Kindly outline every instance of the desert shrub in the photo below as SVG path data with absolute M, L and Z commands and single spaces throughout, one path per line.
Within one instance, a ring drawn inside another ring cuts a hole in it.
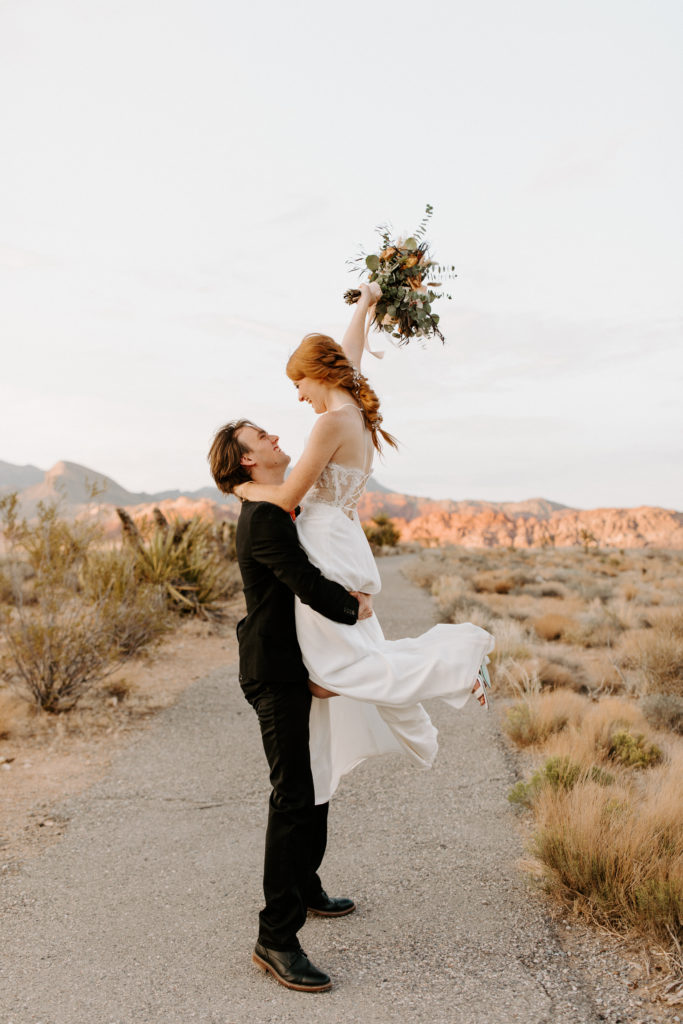
M 12 587 L 12 607 L 4 609 L 1 624 L 4 642 L 0 664 L 0 677 L 47 712 L 63 712 L 72 709 L 88 689 L 166 628 L 167 613 L 160 589 L 141 582 L 129 555 L 101 550 L 102 534 L 97 524 L 63 518 L 57 504 L 39 504 L 36 520 L 30 523 L 19 519 L 15 495 L 0 501 L 0 512 L 7 549 L 6 564 Z M 26 601 L 26 576 L 30 577 L 31 601 Z
M 633 602 L 622 596 L 615 600 L 611 600 L 606 606 L 607 613 L 613 617 L 614 623 L 619 630 L 629 630 L 646 628 L 650 626 L 649 617 L 643 606 Z
M 647 753 L 654 744 L 641 710 L 634 702 L 614 697 L 606 697 L 597 702 L 586 700 L 581 714 L 575 717 L 562 732 L 549 736 L 546 749 L 559 756 L 567 756 L 583 764 L 601 763 L 607 766 L 611 765 L 627 769 L 638 766 L 644 766 L 641 759 L 656 758 L 656 754 Z M 615 739 L 621 732 L 633 737 L 641 736 L 643 740 L 636 740 L 636 747 L 632 749 L 633 763 L 629 764 L 629 752 L 632 748 L 629 739 Z M 645 753 L 640 755 L 637 751 L 640 746 Z
M 550 757 L 541 768 L 535 771 L 528 782 L 519 781 L 508 793 L 508 800 L 513 804 L 527 808 L 531 808 L 543 788 L 547 786 L 556 789 L 561 788 L 565 790 L 571 789 L 582 779 L 589 779 L 603 786 L 614 784 L 614 777 L 594 764 L 587 768 L 564 757 Z
M 640 669 L 644 675 L 649 692 L 669 694 L 683 696 L 683 640 L 658 624 L 652 628 L 632 633 L 626 636 L 620 651 L 620 662 L 623 667 Z
M 567 589 L 558 583 L 545 583 L 540 585 L 539 590 L 539 596 L 543 597 L 560 598 L 565 598 L 568 593 Z
M 0 605 L 8 603 L 13 600 L 14 590 L 14 585 L 9 573 L 6 570 L 4 566 L 0 564 Z
M 676 733 L 683 734 L 683 698 L 673 694 L 653 694 L 642 698 L 641 705 L 644 715 L 649 724 L 657 729 L 668 730 Z
M 150 536 L 146 539 L 124 509 L 117 509 L 127 541 L 133 554 L 136 574 L 140 581 L 162 589 L 173 609 L 182 614 L 194 614 L 206 617 L 215 614 L 217 602 L 235 592 L 236 584 L 220 538 L 212 525 L 195 518 L 186 521 L 178 520 L 171 524 L 155 509 L 155 526 Z
M 619 730 L 612 733 L 608 754 L 609 758 L 613 761 L 629 768 L 642 768 L 651 767 L 661 761 L 663 757 L 661 749 L 655 744 L 646 740 L 645 736 L 640 733 L 634 734 L 626 730 Z
M 548 889 L 559 899 L 609 927 L 624 931 L 637 930 L 670 946 L 680 940 L 683 917 L 683 860 L 680 847 L 680 837 L 683 831 L 683 807 L 681 764 L 665 769 L 653 769 L 646 777 L 647 783 L 640 788 L 603 785 L 589 778 L 578 782 L 571 788 L 542 786 L 534 802 L 537 829 L 532 842 L 532 849 L 541 865 Z
M 683 640 L 683 605 L 678 606 L 665 606 L 654 608 L 649 608 L 643 613 L 644 625 L 657 629 L 667 634 L 676 639 Z
M 438 609 L 444 621 L 454 621 L 458 616 L 459 611 L 467 602 L 466 596 L 468 588 L 466 582 L 461 576 L 453 575 L 444 575 L 436 578 L 431 585 L 430 590 L 436 601 Z
M 511 619 L 496 618 L 491 621 L 491 630 L 494 634 L 496 645 L 491 656 L 493 662 L 498 663 L 507 658 L 516 659 L 523 659 L 529 657 L 530 653 L 528 632 L 522 623 Z
M 518 698 L 523 699 L 540 694 L 542 687 L 536 671 L 536 667 L 534 659 L 516 659 L 508 657 L 496 660 L 495 690 L 497 694 L 510 694 Z
M 89 604 L 99 606 L 108 622 L 116 653 L 124 658 L 131 657 L 165 633 L 172 626 L 164 593 L 160 587 L 139 580 L 136 569 L 136 562 L 130 551 L 119 548 L 96 550 L 89 553 L 79 573 L 79 591 Z
M 579 664 L 561 662 L 554 659 L 540 659 L 536 670 L 541 686 L 550 689 L 557 689 L 561 688 L 572 689 L 578 692 L 583 692 L 587 689 L 585 675 Z
M 597 599 L 593 599 L 590 606 L 586 611 L 579 614 L 574 626 L 568 629 L 562 638 L 567 642 L 588 648 L 610 646 L 615 643 L 623 627 L 618 618 L 613 611 L 604 605 Z
M 0 672 L 3 679 L 47 711 L 63 711 L 73 707 L 88 687 L 105 674 L 114 658 L 114 645 L 109 617 L 101 603 L 87 604 L 77 595 L 79 571 L 88 552 L 100 535 L 92 523 L 69 522 L 60 517 L 58 505 L 39 504 L 36 522 L 31 524 L 19 519 L 17 496 L 11 495 L 0 501 L 0 509 L 7 552 L 8 574 L 12 583 L 12 607 L 5 610 L 1 622 L 4 641 Z M 32 575 L 33 602 L 27 605 L 23 585 L 27 565 Z
M 5 680 L 22 692 L 47 712 L 61 712 L 70 710 L 90 687 L 114 669 L 121 659 L 113 638 L 109 622 L 99 606 L 85 606 L 77 599 L 65 599 L 49 603 L 41 602 L 38 612 L 29 618 L 19 615 L 10 615 L 4 625 L 5 649 L 0 671 Z
M 603 602 L 607 601 L 611 597 L 612 589 L 609 584 L 591 579 L 587 580 L 580 578 L 572 582 L 571 589 L 581 597 L 584 601 L 589 602 L 596 600 Z
M 558 613 L 548 613 L 538 618 L 533 620 L 531 624 L 538 636 L 542 639 L 550 641 L 563 639 L 569 632 L 577 629 L 577 622 L 569 616 Z
M 570 691 L 558 690 L 528 698 L 518 702 L 508 710 L 503 722 L 503 728 L 510 738 L 519 746 L 529 746 L 543 743 L 553 734 L 562 731 L 571 723 L 579 722 L 585 711 L 586 699 Z
M 444 575 L 436 578 L 431 585 L 431 594 L 435 598 L 442 622 L 454 622 L 459 623 L 468 621 L 488 630 L 493 630 L 495 624 L 500 622 L 486 605 L 477 600 L 469 593 L 466 581 L 461 576 L 453 575 Z
M 374 516 L 370 524 L 364 524 L 363 528 L 368 541 L 373 548 L 391 547 L 395 547 L 400 540 L 400 533 L 394 522 L 389 516 L 384 513 L 380 513 Z
M 513 590 L 521 587 L 525 584 L 531 582 L 530 578 L 524 571 L 518 570 L 514 571 L 504 570 L 487 570 L 473 575 L 471 580 L 473 588 L 478 592 L 502 594 L 508 594 Z
M 445 574 L 446 562 L 443 552 L 424 552 L 416 559 L 411 561 L 405 570 L 406 576 L 417 586 L 430 589 L 436 580 Z

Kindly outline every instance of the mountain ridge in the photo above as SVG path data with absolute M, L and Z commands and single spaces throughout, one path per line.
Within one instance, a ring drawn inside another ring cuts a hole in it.
M 418 542 L 428 547 L 449 544 L 488 547 L 534 547 L 548 545 L 562 547 L 594 542 L 602 546 L 683 548 L 683 512 L 657 507 L 579 509 L 540 497 L 517 501 L 496 502 L 472 499 L 435 499 L 392 492 L 373 478 L 358 504 L 358 513 L 363 522 L 381 513 L 394 519 L 403 541 Z M 135 515 L 149 517 L 156 505 L 169 517 L 197 515 L 213 521 L 235 521 L 239 513 L 238 499 L 224 495 L 211 485 L 191 491 L 130 492 L 106 475 L 80 465 L 62 460 L 45 472 L 33 466 L 18 466 L 0 461 L 0 494 L 17 490 L 22 515 L 34 516 L 39 502 L 61 501 L 68 515 L 98 515 L 108 536 L 115 536 L 119 526 L 115 508 L 122 505 Z M 16 486 L 23 481 L 32 481 L 25 487 Z M 100 488 L 93 497 L 93 484 Z

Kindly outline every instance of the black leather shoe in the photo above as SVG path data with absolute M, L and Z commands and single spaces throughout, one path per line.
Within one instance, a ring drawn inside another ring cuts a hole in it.
M 320 895 L 314 902 L 309 904 L 307 908 L 309 912 L 320 916 L 333 917 L 337 917 L 346 915 L 357 909 L 354 901 L 348 898 L 330 898 L 325 891 L 321 890 Z
M 270 949 L 257 942 L 252 957 L 253 962 L 263 970 L 271 973 L 279 983 L 288 988 L 300 991 L 321 992 L 329 989 L 333 986 L 330 977 L 315 967 L 301 949 L 292 951 L 278 951 Z

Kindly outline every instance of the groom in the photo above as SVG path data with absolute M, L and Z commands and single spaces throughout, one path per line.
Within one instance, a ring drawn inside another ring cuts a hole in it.
M 352 899 L 327 897 L 317 873 L 326 848 L 328 803 L 315 805 L 310 761 L 308 728 L 311 699 L 308 678 L 295 633 L 294 595 L 328 618 L 350 625 L 373 614 L 368 596 L 348 593 L 342 586 L 325 578 L 310 562 L 298 542 L 293 514 L 267 502 L 244 502 L 236 531 L 236 546 L 248 612 L 237 626 L 240 661 L 240 683 L 246 698 L 257 713 L 272 783 L 266 839 L 263 885 L 266 905 L 259 915 L 259 933 L 252 960 L 286 987 L 302 991 L 323 991 L 332 987 L 329 976 L 310 963 L 296 937 L 309 911 L 323 916 L 342 916 L 356 909 Z M 251 479 L 260 483 L 281 484 L 291 458 L 279 448 L 278 439 L 245 419 L 229 422 L 216 433 L 209 454 L 210 470 L 219 489 L 228 494 L 239 484 Z

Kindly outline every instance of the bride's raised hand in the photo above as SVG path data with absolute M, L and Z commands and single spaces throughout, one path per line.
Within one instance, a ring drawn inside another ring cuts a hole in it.
M 351 321 L 342 340 L 342 347 L 348 359 L 355 367 L 360 368 L 368 327 L 368 316 L 372 320 L 375 305 L 382 295 L 381 287 L 375 282 L 360 284 L 360 298 L 354 306 Z
M 372 282 L 370 283 L 363 283 L 360 285 L 361 297 L 366 299 L 369 306 L 375 305 L 382 295 L 382 291 L 381 288 L 377 282 Z

